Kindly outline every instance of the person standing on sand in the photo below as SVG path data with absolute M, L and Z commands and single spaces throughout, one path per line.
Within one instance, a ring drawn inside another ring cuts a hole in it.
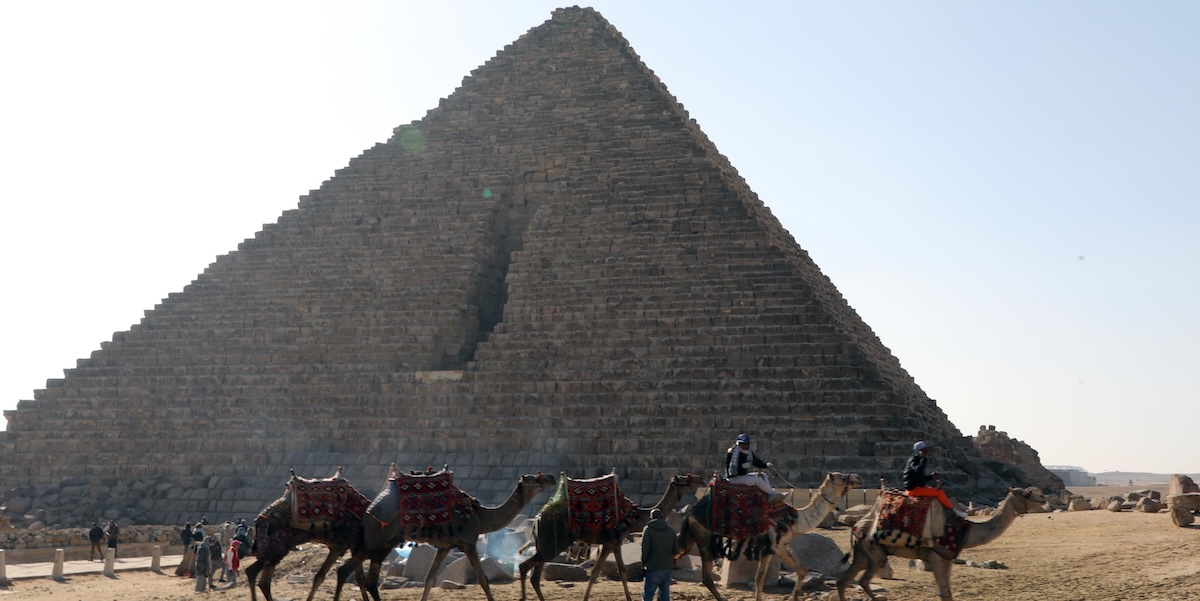
M 641 549 L 641 557 L 644 573 L 644 584 L 643 601 L 653 601 L 657 591 L 659 601 L 670 601 L 670 587 L 674 562 L 674 555 L 677 549 L 677 539 L 675 531 L 666 523 L 661 509 L 653 508 L 650 515 L 651 520 L 642 532 Z
M 116 551 L 118 543 L 120 528 L 115 522 L 110 520 L 105 529 L 105 533 L 107 537 L 107 547 L 113 550 L 114 559 L 116 556 Z
M 93 522 L 89 531 L 89 539 L 91 546 L 89 554 L 89 561 L 93 561 L 97 554 L 101 560 L 105 559 L 104 551 L 102 550 L 101 546 L 105 533 L 103 529 L 99 526 L 97 522 Z

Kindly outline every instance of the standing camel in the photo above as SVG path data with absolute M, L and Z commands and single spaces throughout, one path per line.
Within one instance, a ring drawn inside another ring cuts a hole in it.
M 536 517 L 533 526 L 533 540 L 536 546 L 535 554 L 520 564 L 521 586 L 521 601 L 526 599 L 526 574 L 539 600 L 545 601 L 540 585 L 540 579 L 544 564 L 551 561 L 575 542 L 601 545 L 601 553 L 591 573 L 584 597 L 584 601 L 589 598 L 591 588 L 598 577 L 605 560 L 610 553 L 614 555 L 627 600 L 631 599 L 619 546 L 630 533 L 641 530 L 650 520 L 650 514 L 653 509 L 671 510 L 683 498 L 704 484 L 704 480 L 697 475 L 685 474 L 672 477 L 664 494 L 654 506 L 647 508 L 635 507 L 637 514 L 628 527 L 618 533 L 602 534 L 575 532 L 568 521 L 564 496 L 561 507 L 553 507 L 548 503 Z
M 307 601 L 312 601 L 317 589 L 334 563 L 345 551 L 358 545 L 362 538 L 362 514 L 370 501 L 346 482 L 340 466 L 332 477 L 325 479 L 306 479 L 298 477 L 293 469 L 285 488 L 284 495 L 264 508 L 255 520 L 255 537 L 251 550 L 257 560 L 245 569 L 252 601 L 256 601 L 255 584 L 261 589 L 267 601 L 272 601 L 271 582 L 276 565 L 296 546 L 314 540 L 325 544 L 329 549 L 326 559 L 316 573 Z M 331 528 L 314 531 L 294 522 L 294 495 L 297 485 L 328 484 L 345 493 L 346 503 L 340 508 L 341 515 L 331 516 Z M 363 601 L 369 601 L 365 588 L 362 592 Z M 374 601 L 380 601 L 377 594 Z
M 401 506 L 396 497 L 405 494 L 390 482 L 400 477 L 399 469 L 393 463 L 388 484 L 370 505 L 363 519 L 362 544 L 337 572 L 337 584 L 333 601 L 338 600 L 342 588 L 351 571 L 357 570 L 359 581 L 377 600 L 380 565 L 392 549 L 407 540 L 428 544 L 438 549 L 425 578 L 422 601 L 426 600 L 440 570 L 442 563 L 451 550 L 458 549 L 466 555 L 488 600 L 494 600 L 476 548 L 478 536 L 496 531 L 508 525 L 536 495 L 556 485 L 556 478 L 541 474 L 521 476 L 516 487 L 504 503 L 496 507 L 483 507 L 473 500 L 465 521 L 452 527 L 406 527 L 392 516 L 380 515 L 384 507 L 392 508 Z M 361 577 L 361 565 L 365 559 L 371 559 L 370 574 L 365 578 Z
M 875 600 L 876 596 L 869 587 L 870 580 L 890 555 L 922 560 L 934 575 L 941 600 L 952 601 L 950 573 L 953 560 L 943 558 L 930 546 L 919 546 L 912 548 L 888 545 L 875 540 L 874 532 L 880 505 L 878 500 L 871 512 L 861 518 L 854 528 L 852 536 L 852 559 L 848 569 L 838 577 L 837 586 L 840 601 L 846 601 L 845 590 L 848 584 L 860 570 L 863 574 L 858 583 L 871 600 Z M 1012 488 L 993 515 L 982 521 L 967 521 L 962 548 L 972 548 L 992 542 L 1002 534 L 1016 518 L 1038 505 L 1045 503 L 1045 498 L 1035 489 Z M 934 503 L 930 511 L 944 511 L 939 504 Z
M 766 534 L 759 535 L 755 541 L 738 541 L 739 545 L 751 543 L 765 550 L 758 558 L 755 582 L 756 601 L 760 601 L 772 555 L 776 555 L 795 572 L 795 584 L 791 596 L 792 601 L 796 601 L 807 570 L 791 553 L 788 543 L 792 537 L 812 531 L 835 509 L 851 488 L 861 486 L 863 480 L 856 474 L 844 474 L 837 472 L 829 472 L 817 493 L 804 508 L 788 508 L 796 514 L 796 521 L 780 531 L 772 523 Z M 702 563 L 702 582 L 718 601 L 725 601 L 718 591 L 713 576 L 714 559 L 718 553 L 721 537 L 710 530 L 709 508 L 711 504 L 711 497 L 707 496 L 689 510 L 684 520 L 680 538 L 678 557 L 682 556 L 692 544 L 696 544 Z

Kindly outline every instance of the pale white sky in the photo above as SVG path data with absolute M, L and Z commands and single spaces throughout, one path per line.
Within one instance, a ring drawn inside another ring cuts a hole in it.
M 900 361 L 966 436 L 989 423 L 1034 446 L 1045 464 L 1075 464 L 1092 471 L 1200 472 L 1197 438 L 1200 321 L 1193 306 L 1200 295 L 1200 54 L 1200 5 L 1186 2 L 818 3 L 612 1 L 592 4 L 617 27 Z M 11 408 L 176 291 L 370 146 L 387 139 L 393 127 L 421 118 L 495 52 L 547 18 L 557 4 L 540 2 L 12 2 L 0 3 L 0 264 L 5 342 L 0 347 L 0 408 Z

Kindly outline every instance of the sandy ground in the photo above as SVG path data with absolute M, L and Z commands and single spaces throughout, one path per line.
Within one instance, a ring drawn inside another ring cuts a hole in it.
M 1179 528 L 1172 524 L 1168 514 L 1116 513 L 1101 511 L 1028 515 L 1018 519 L 1004 536 L 990 545 L 964 551 L 961 559 L 978 562 L 997 560 L 1008 569 L 987 569 L 958 565 L 952 572 L 952 586 L 956 599 L 987 601 L 1018 600 L 1099 601 L 1200 599 L 1200 527 Z M 244 581 L 234 588 L 201 594 L 193 591 L 194 581 L 146 572 L 118 573 L 116 579 L 98 575 L 75 576 L 62 583 L 47 579 L 20 580 L 0 590 L 0 600 L 159 601 L 250 598 Z M 938 599 L 932 574 L 908 567 L 906 559 L 894 562 L 895 579 L 875 581 L 875 590 L 893 601 Z M 316 547 L 292 555 L 278 568 L 273 586 L 276 600 L 306 598 L 309 586 L 286 583 L 288 574 L 311 574 L 325 551 Z M 486 601 L 480 587 L 473 585 L 460 591 L 433 590 L 430 601 Z M 577 601 L 583 597 L 583 583 L 568 587 L 547 581 L 543 587 L 549 601 Z M 700 584 L 676 583 L 671 590 L 676 601 L 697 601 L 712 598 Z M 592 592 L 596 601 L 620 601 L 624 596 L 618 581 L 601 581 Z M 496 601 L 517 601 L 520 597 L 520 583 L 492 585 Z M 418 601 L 422 592 L 418 587 L 382 591 L 384 600 Z M 747 601 L 754 598 L 753 590 L 726 587 L 721 591 L 731 601 Z M 848 529 L 817 531 L 847 549 Z M 765 597 L 780 600 L 790 591 L 772 586 Z M 360 598 L 358 590 L 351 586 L 341 597 L 352 601 Z M 332 599 L 331 584 L 318 592 L 316 599 Z M 806 593 L 807 599 L 828 599 L 830 591 Z M 864 593 L 854 587 L 849 598 L 865 599 Z M 635 598 L 640 596 L 641 583 L 630 583 Z

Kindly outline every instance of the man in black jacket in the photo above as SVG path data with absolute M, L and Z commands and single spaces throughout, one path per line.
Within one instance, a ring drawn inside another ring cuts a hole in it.
M 101 544 L 103 541 L 105 532 L 97 522 L 93 522 L 89 531 L 89 539 L 91 546 L 89 554 L 89 561 L 93 561 L 97 554 L 102 561 L 105 557 Z

